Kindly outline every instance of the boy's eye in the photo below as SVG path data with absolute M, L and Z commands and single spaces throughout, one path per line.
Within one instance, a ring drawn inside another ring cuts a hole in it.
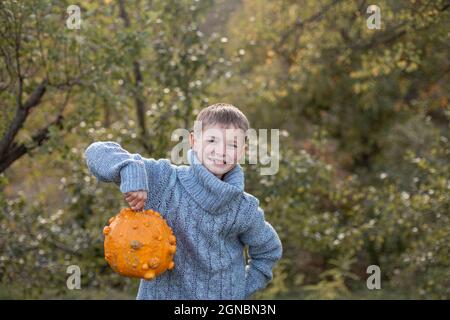
M 213 142 L 216 140 L 213 138 L 211 138 L 206 141 L 208 142 Z

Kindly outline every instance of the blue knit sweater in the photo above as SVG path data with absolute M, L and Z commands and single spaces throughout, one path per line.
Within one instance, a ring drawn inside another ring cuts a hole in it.
M 172 229 L 177 239 L 177 251 L 174 258 L 175 268 L 164 273 L 152 280 L 141 280 L 137 299 L 246 299 L 258 290 L 264 288 L 272 278 L 272 269 L 282 254 L 282 246 L 276 231 L 264 218 L 264 212 L 259 206 L 258 199 L 244 191 L 244 173 L 239 163 L 220 180 L 201 164 L 196 154 L 191 148 L 188 152 L 189 166 L 183 165 L 177 166 L 172 164 L 166 159 L 144 158 L 138 154 L 130 154 L 116 142 L 93 142 L 85 152 L 88 167 L 93 175 L 102 182 L 114 182 L 119 185 L 122 193 L 133 191 L 145 190 L 149 193 L 145 208 L 160 212 Z M 249 261 L 245 262 L 244 245 L 248 245 Z

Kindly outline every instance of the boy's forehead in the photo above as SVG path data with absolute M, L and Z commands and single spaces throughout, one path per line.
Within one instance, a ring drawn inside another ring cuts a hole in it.
M 228 137 L 241 137 L 245 136 L 245 133 L 243 129 L 237 127 L 232 124 L 209 124 L 202 127 L 203 134 L 210 135 L 214 135 L 214 136 L 218 135 L 222 136 L 226 135 Z
M 202 126 L 202 127 L 204 131 L 210 129 L 224 130 L 229 129 L 237 129 L 237 127 L 236 126 L 232 124 L 216 123 L 211 123 L 213 124 L 207 124 Z

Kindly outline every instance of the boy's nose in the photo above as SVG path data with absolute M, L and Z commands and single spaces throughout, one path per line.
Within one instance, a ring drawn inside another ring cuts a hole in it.
M 227 153 L 227 144 L 225 144 L 227 143 L 223 144 L 222 151 L 222 156 L 224 156 L 225 157 Z
M 222 157 L 225 158 L 226 156 L 226 146 L 227 148 L 226 144 L 221 144 L 223 145 L 218 145 L 216 149 L 216 156 Z

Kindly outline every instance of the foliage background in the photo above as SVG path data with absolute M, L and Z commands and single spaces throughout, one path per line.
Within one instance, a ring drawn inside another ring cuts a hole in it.
M 169 138 L 175 128 L 189 128 L 198 111 L 209 104 L 225 101 L 241 108 L 248 116 L 253 128 L 281 129 L 281 159 L 277 175 L 261 177 L 258 165 L 246 165 L 246 190 L 259 198 L 267 219 L 278 231 L 284 246 L 283 260 L 276 266 L 272 283 L 253 298 L 324 299 L 450 299 L 450 254 L 449 67 L 449 1 L 380 0 L 376 3 L 381 9 L 381 30 L 369 30 L 366 25 L 368 1 L 308 0 L 186 0 L 80 1 L 82 23 L 79 31 L 66 28 L 67 8 L 72 2 L 44 0 L 20 1 L 5 0 L 0 3 L 0 299 L 24 299 L 134 299 L 139 281 L 122 278 L 112 272 L 103 260 L 102 226 L 125 204 L 117 186 L 98 182 L 89 173 L 82 153 L 92 141 L 115 140 L 130 152 L 153 158 L 168 157 L 175 142 Z M 66 286 L 66 266 L 77 263 L 82 270 L 82 289 L 70 291 Z M 366 268 L 373 264 L 381 266 L 382 290 L 368 290 Z

